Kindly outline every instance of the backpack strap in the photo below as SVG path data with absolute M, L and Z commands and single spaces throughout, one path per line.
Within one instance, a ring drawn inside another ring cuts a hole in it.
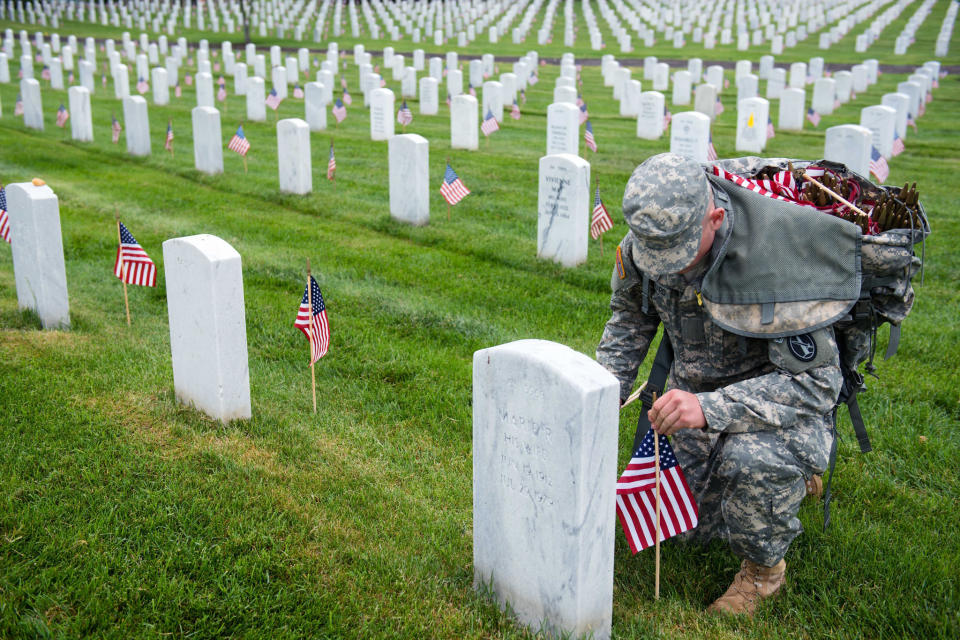
M 826 483 L 823 496 L 824 504 L 823 510 L 824 514 L 823 527 L 824 532 L 826 531 L 830 521 L 830 508 L 832 480 L 834 473 L 836 460 L 838 433 L 836 428 L 837 418 L 837 408 L 835 407 L 832 414 L 832 425 L 831 430 L 833 437 L 830 450 L 828 467 L 829 473 Z
M 637 449 L 651 426 L 648 415 L 653 403 L 653 395 L 662 395 L 674 357 L 673 347 L 668 336 L 664 331 L 654 359 L 648 379 L 640 396 L 641 406 L 633 446 L 633 452 Z

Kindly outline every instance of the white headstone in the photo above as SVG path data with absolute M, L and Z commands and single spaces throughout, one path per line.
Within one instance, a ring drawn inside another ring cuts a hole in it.
M 463 93 L 462 73 L 459 70 L 455 69 L 447 72 L 447 90 L 451 97 L 455 97 Z
M 837 71 L 833 76 L 836 82 L 836 99 L 842 104 L 846 104 L 851 99 L 852 83 L 852 74 L 848 71 Z
M 807 72 L 806 63 L 802 62 L 796 62 L 791 64 L 789 78 L 789 88 L 804 88 L 805 86 Z
M 664 121 L 665 99 L 662 93 L 654 91 L 648 91 L 640 94 L 639 109 L 637 120 L 637 137 L 652 140 L 660 139 L 664 130 Z
M 415 98 L 417 97 L 417 77 L 415 68 L 412 66 L 403 67 L 401 83 L 401 96 Z
M 276 66 L 271 69 L 271 74 L 272 88 L 280 99 L 286 99 L 288 92 L 287 71 L 286 67 L 280 66 Z M 198 74 L 198 105 L 199 103 L 199 91 L 200 93 L 199 78 L 200 74 Z M 211 94 L 212 92 L 212 83 L 211 85 Z
M 279 120 L 277 124 L 277 144 L 279 183 L 280 191 L 302 195 L 306 195 L 312 191 L 312 180 L 310 146 L 310 132 L 309 125 L 303 120 L 296 118 Z
M 436 79 L 431 76 L 425 76 L 419 80 L 419 113 L 423 115 L 436 115 L 438 112 L 438 83 Z
M 716 117 L 716 111 L 717 91 L 715 86 L 711 83 L 702 83 L 695 88 L 694 110 L 707 116 L 712 120 Z
M 688 60 L 687 69 L 690 74 L 690 79 L 693 84 L 699 84 L 703 78 L 703 66 L 701 58 L 692 58 Z
M 264 80 L 257 76 L 252 76 L 247 78 L 246 87 L 246 111 L 248 120 L 258 122 L 262 122 L 266 120 L 265 90 Z
M 882 105 L 891 107 L 896 110 L 895 130 L 897 135 L 905 141 L 907 132 L 908 113 L 910 108 L 910 96 L 900 93 L 889 93 L 882 96 Z
M 42 101 L 39 81 L 33 78 L 25 78 L 20 81 L 20 92 L 22 97 L 24 110 L 23 117 L 25 127 L 42 131 L 44 130 L 44 125 Z
M 821 78 L 815 80 L 811 107 L 818 113 L 822 115 L 832 115 L 834 108 L 834 102 L 836 99 L 836 81 L 832 78 Z
M 744 99 L 738 102 L 737 117 L 736 150 L 757 153 L 762 152 L 766 145 L 767 137 L 767 128 L 769 113 L 769 103 L 765 98 L 754 97 Z
M 748 73 L 739 76 L 736 80 L 737 86 L 737 93 L 738 103 L 745 99 L 758 97 L 758 85 L 759 81 L 758 76 Z
M 564 103 L 576 105 L 577 99 L 577 91 L 573 88 L 563 86 L 554 88 L 553 99 L 554 103 Z M 621 88 L 621 101 L 623 98 L 623 91 Z
M 395 98 L 393 93 L 390 89 L 378 88 L 372 91 L 370 95 L 370 140 L 379 141 L 389 140 L 394 134 L 394 106 Z
M 70 329 L 69 305 L 61 231 L 58 198 L 48 185 L 37 186 L 30 182 L 9 184 L 5 187 L 11 235 L 11 248 L 18 307 L 35 311 L 44 329 Z
M 169 104 L 169 85 L 167 79 L 167 73 L 166 69 L 160 67 L 156 67 L 151 70 L 151 84 L 153 95 L 155 105 L 163 106 Z
M 129 81 L 127 68 L 123 65 L 118 65 L 113 68 L 113 75 L 115 94 L 116 99 L 121 100 L 129 96 Z
M 863 177 L 869 177 L 869 163 L 871 156 L 872 133 L 869 129 L 856 125 L 839 125 L 826 129 L 824 152 L 824 159 L 845 164 L 848 168 Z
M 780 99 L 782 93 L 786 87 L 786 72 L 784 69 L 776 68 L 771 71 L 767 84 L 766 98 L 769 100 Z
M 90 102 L 90 94 L 85 87 L 73 86 L 68 89 L 71 130 L 71 136 L 73 140 L 88 142 L 93 142 L 92 114 Z
M 246 64 L 241 62 L 242 63 L 235 63 L 233 69 L 234 83 L 234 93 L 239 96 L 245 96 L 248 76 L 248 68 Z
M 80 60 L 78 64 L 81 85 L 84 87 L 93 95 L 95 86 L 93 77 L 95 66 L 86 60 Z
M 389 192 L 391 216 L 395 219 L 418 226 L 429 223 L 429 142 L 418 134 L 402 134 L 391 137 L 388 143 L 389 165 Z
M 867 92 L 868 84 L 867 67 L 862 64 L 858 64 L 851 67 L 852 88 L 854 92 L 859 93 Z
M 615 378 L 591 358 L 562 345 L 541 340 L 523 340 L 475 352 L 473 363 L 473 537 L 475 585 L 490 585 L 496 599 L 535 632 L 605 640 L 611 636 L 615 522 L 614 518 L 619 390 Z
M 455 149 L 459 148 L 464 149 L 477 150 L 479 142 L 479 127 L 478 102 L 476 98 L 467 94 L 462 94 L 452 98 L 450 110 L 451 147 Z
M 678 113 L 672 117 L 670 147 L 670 152 L 685 156 L 702 163 L 708 160 L 707 156 L 708 144 L 710 137 L 710 119 L 707 115 L 695 111 Z
M 706 72 L 706 81 L 716 87 L 718 95 L 722 91 L 724 83 L 724 71 L 722 66 L 718 65 L 712 65 L 707 67 Z
M 195 167 L 199 171 L 209 174 L 216 174 L 223 173 L 223 149 L 219 111 L 213 107 L 197 106 L 192 111 L 192 121 Z
M 665 63 L 662 62 L 655 65 L 653 77 L 653 89 L 662 92 L 667 90 L 669 86 L 669 66 Z
M 874 105 L 861 109 L 860 125 L 872 131 L 872 145 L 877 148 L 878 152 L 888 159 L 892 156 L 892 148 L 896 126 L 897 110 L 891 107 L 879 105 Z
M 495 119 L 499 122 L 503 123 L 503 108 L 504 104 L 503 93 L 503 85 L 498 81 L 488 81 L 482 84 L 482 107 L 481 112 L 485 119 L 487 112 L 492 112 Z
M 205 106 L 214 107 L 213 76 L 209 73 L 198 73 L 196 76 L 196 94 L 197 106 Z
M 148 110 L 146 100 L 141 96 L 128 96 L 123 99 L 123 109 L 124 123 L 123 128 L 126 138 L 127 152 L 135 156 L 148 156 L 151 152 L 151 144 L 149 132 Z
M 672 103 L 675 105 L 689 105 L 691 101 L 691 72 L 684 70 L 675 72 L 673 80 Z
M 500 81 L 503 86 L 503 103 L 510 106 L 517 97 L 517 77 L 514 73 L 508 72 L 500 74 Z
M 919 109 L 921 101 L 925 100 L 925 96 L 923 92 L 923 88 L 920 83 L 908 81 L 906 82 L 901 82 L 897 84 L 897 93 L 906 94 L 910 99 L 910 105 L 909 112 L 915 118 L 919 117 Z
M 325 88 L 323 84 L 316 82 L 310 82 L 305 85 L 305 119 L 308 124 L 311 131 L 321 131 L 326 129 L 326 106 L 327 102 Z
M 251 417 L 247 347 L 241 257 L 227 242 L 215 236 L 204 234 L 167 240 L 163 244 L 163 251 L 175 394 L 181 402 L 195 407 L 213 418 L 224 422 Z
M 590 164 L 585 160 L 571 153 L 547 154 L 539 160 L 538 223 L 537 256 L 542 259 L 551 259 L 566 267 L 573 267 L 587 261 L 588 231 L 590 219 Z
M 784 89 L 779 102 L 778 129 L 785 131 L 799 131 L 803 129 L 806 114 L 805 107 L 805 91 L 802 89 Z
M 576 156 L 579 154 L 579 108 L 573 104 L 565 103 L 552 103 L 547 109 L 546 146 L 546 155 L 569 154 Z
M 620 115 L 627 117 L 635 117 L 639 114 L 640 104 L 640 98 L 642 91 L 641 81 L 637 80 L 630 80 L 623 86 L 623 94 L 620 103 Z

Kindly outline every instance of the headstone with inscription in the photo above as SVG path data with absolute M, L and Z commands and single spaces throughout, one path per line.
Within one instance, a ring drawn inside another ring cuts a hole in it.
M 908 114 L 910 107 L 910 96 L 900 93 L 889 93 L 882 96 L 882 105 L 896 109 L 895 132 L 902 140 L 906 140 L 908 121 Z
M 717 89 L 712 83 L 704 83 L 697 86 L 695 91 L 694 106 L 694 111 L 705 115 L 712 121 L 716 116 Z
M 778 128 L 784 131 L 802 131 L 804 124 L 806 115 L 805 106 L 805 89 L 784 89 L 779 102 L 778 123 Z
M 567 153 L 545 155 L 540 159 L 538 204 L 537 253 L 539 258 L 553 260 L 566 267 L 573 267 L 587 261 L 588 231 L 590 217 L 590 164 L 580 157 Z
M 389 140 L 394 134 L 394 106 L 395 98 L 393 92 L 386 88 L 378 88 L 371 91 L 370 104 L 370 140 L 379 141 Z
M 92 114 L 90 100 L 90 93 L 83 86 L 71 86 L 68 91 L 71 131 L 71 136 L 73 140 L 89 142 L 93 142 Z
M 709 117 L 699 112 L 682 112 L 673 116 L 671 126 L 670 151 L 692 159 L 698 162 L 707 162 L 708 146 L 711 122 Z
M 891 107 L 879 105 L 874 105 L 861 109 L 860 125 L 872 131 L 872 145 L 886 158 L 892 157 L 892 149 L 896 126 L 897 110 Z
M 425 76 L 419 80 L 419 113 L 423 115 L 436 115 L 438 111 L 438 81 L 434 78 L 430 76 Z
M 579 155 L 579 108 L 574 105 L 566 103 L 555 103 L 548 106 L 547 111 L 546 148 L 546 155 L 565 154 Z
M 647 91 L 640 94 L 636 133 L 639 138 L 651 140 L 659 139 L 662 135 L 664 130 L 664 120 L 665 98 L 662 93 L 655 91 Z
M 149 132 L 149 126 L 147 102 L 142 96 L 128 96 L 123 99 L 123 110 L 124 124 L 123 128 L 126 138 L 127 153 L 136 156 L 148 156 L 151 152 L 151 144 Z

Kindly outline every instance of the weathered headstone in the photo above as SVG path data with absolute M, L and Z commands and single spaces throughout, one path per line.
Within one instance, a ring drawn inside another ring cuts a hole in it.
M 550 156 L 558 154 L 571 154 L 575 156 L 579 154 L 579 109 L 574 105 L 566 103 L 552 103 L 547 109 L 546 146 L 546 155 Z
M 475 352 L 473 363 L 473 538 L 475 585 L 489 587 L 497 601 L 533 630 L 555 635 L 589 636 L 601 640 L 611 637 L 615 522 L 614 518 L 619 390 L 615 378 L 592 359 L 563 345 L 540 340 L 522 340 Z
M 28 182 L 6 185 L 7 208 L 11 233 L 11 247 L 18 308 L 35 310 L 44 329 L 70 329 L 69 306 L 58 201 L 57 197 L 50 187 L 44 184 L 38 185 Z
M 389 191 L 391 216 L 395 219 L 418 226 L 427 224 L 429 220 L 429 142 L 418 134 L 402 134 L 391 137 L 388 143 L 389 165 Z
M 708 144 L 710 136 L 710 118 L 704 114 L 695 111 L 678 113 L 672 117 L 670 145 L 670 152 L 685 156 L 699 162 L 708 162 Z
M 842 163 L 851 170 L 863 177 L 869 177 L 869 163 L 871 156 L 872 133 L 869 129 L 856 125 L 839 125 L 826 129 L 824 152 L 824 159 Z
M 213 107 L 197 106 L 192 111 L 192 121 L 195 167 L 199 171 L 209 174 L 216 174 L 223 173 L 223 150 L 220 117 L 219 111 Z
M 540 159 L 539 169 L 538 218 L 538 232 L 537 254 L 539 258 L 553 260 L 567 267 L 574 267 L 586 261 L 590 210 L 590 164 L 585 160 L 569 153 L 549 154 Z
M 309 125 L 303 120 L 296 118 L 279 120 L 277 124 L 277 144 L 279 183 L 280 191 L 302 195 L 306 195 L 312 191 L 312 179 L 310 145 L 310 132 Z
M 90 95 L 86 88 L 79 86 L 71 86 L 68 91 L 71 131 L 71 136 L 73 140 L 88 142 L 93 142 L 92 114 L 90 102 Z
M 393 92 L 386 88 L 379 88 L 371 91 L 370 106 L 370 140 L 379 141 L 389 140 L 394 134 L 394 106 L 395 98 Z
M 763 152 L 767 139 L 767 128 L 769 113 L 769 103 L 765 98 L 753 97 L 738 101 L 737 117 L 736 150 L 757 153 Z
M 126 137 L 127 153 L 136 156 L 148 156 L 151 152 L 151 144 L 149 130 L 148 110 L 146 100 L 141 96 L 128 96 L 123 99 L 124 132 Z
M 472 150 L 477 150 L 479 142 L 479 129 L 478 102 L 476 98 L 467 94 L 462 94 L 452 98 L 450 110 L 451 142 L 451 147 Z
M 215 236 L 204 234 L 170 239 L 163 243 L 163 251 L 175 395 L 182 403 L 193 406 L 213 418 L 224 422 L 251 417 L 248 362 L 241 257 L 227 242 Z

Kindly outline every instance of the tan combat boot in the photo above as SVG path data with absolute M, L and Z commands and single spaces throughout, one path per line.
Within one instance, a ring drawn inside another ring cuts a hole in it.
M 806 485 L 806 496 L 812 496 L 818 499 L 823 496 L 823 483 L 821 475 L 812 475 L 809 479 L 805 481 Z
M 735 614 L 753 615 L 759 600 L 774 595 L 785 582 L 786 561 L 782 560 L 773 567 L 765 567 L 744 559 L 740 570 L 736 575 L 731 585 L 725 593 L 708 607 L 707 611 Z

